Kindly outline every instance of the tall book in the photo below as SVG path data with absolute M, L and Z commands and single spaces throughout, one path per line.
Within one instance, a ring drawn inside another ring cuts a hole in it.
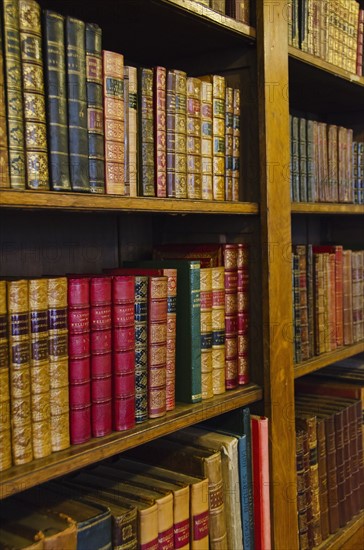
M 232 194 L 233 190 L 232 183 L 233 159 L 233 88 L 227 85 L 225 95 L 225 167 L 225 200 L 232 201 Z
M 104 104 L 105 158 L 105 188 L 107 194 L 125 195 L 124 176 L 125 151 L 124 149 L 124 58 L 122 54 L 114 52 L 103 50 L 102 54 L 103 62 Z
M 89 153 L 89 177 L 90 191 L 94 193 L 105 193 L 105 165 L 104 142 L 104 123 L 103 100 L 103 82 L 102 59 L 102 29 L 97 25 L 93 23 L 86 23 L 85 30 L 86 66 L 86 86 L 87 108 L 88 147 Z
M 42 43 L 41 12 L 40 5 L 34 0 L 19 0 L 19 21 L 23 95 L 24 104 L 25 142 L 27 173 L 27 187 L 31 189 L 49 189 L 48 151 L 46 121 L 43 66 Z
M 299 130 L 298 129 L 299 139 L 299 184 L 300 188 L 299 190 L 300 202 L 307 202 L 307 122 L 305 118 L 299 116 L 298 120 Z
M 148 277 L 145 275 L 139 275 L 135 274 L 135 299 L 134 310 L 135 332 L 135 416 L 136 424 L 145 421 L 148 417 L 148 388 L 147 384 L 148 378 L 147 364 L 148 350 Z
M 202 178 L 201 199 L 213 200 L 213 146 L 212 123 L 212 83 L 210 82 L 201 81 L 201 160 Z
M 167 197 L 175 197 L 175 181 L 176 159 L 176 81 L 176 73 L 168 68 L 166 76 L 166 165 L 167 187 Z
M 238 385 L 238 296 L 237 292 L 238 288 L 238 270 L 237 266 L 238 256 L 238 247 L 236 243 L 222 244 L 223 254 L 223 260 L 225 272 L 224 276 L 225 298 L 225 385 L 226 389 L 235 389 Z
M 212 365 L 213 391 L 214 395 L 218 395 L 224 393 L 226 388 L 225 383 L 225 357 L 226 353 L 225 340 L 225 269 L 222 267 L 212 267 Z
M 299 299 L 298 313 L 300 318 L 301 338 L 301 359 L 304 361 L 310 358 L 309 341 L 309 332 L 308 309 L 307 282 L 307 268 L 306 261 L 307 257 L 305 245 L 294 245 L 294 250 L 298 257 Z
M 349 345 L 353 343 L 353 318 L 352 314 L 353 308 L 352 283 L 352 250 L 344 250 L 343 253 L 343 337 L 344 345 Z
M 175 193 L 172 197 L 181 198 L 187 198 L 187 73 L 181 70 L 174 70 L 176 80 L 175 111 Z
M 187 165 L 187 197 L 193 199 L 202 199 L 201 178 L 201 82 L 198 78 L 192 77 L 187 77 Z
M 67 46 L 66 51 L 67 83 L 68 119 L 69 137 L 70 172 L 72 191 L 90 191 L 88 156 L 89 152 L 88 143 L 87 110 L 86 67 L 85 34 L 85 23 L 78 19 L 71 17 L 66 17 L 65 30 L 65 38 Z
M 154 153 L 155 157 L 154 161 L 155 167 L 155 189 L 157 197 L 167 197 L 166 168 L 166 68 L 164 67 L 158 66 L 153 68 L 153 78 L 154 94 L 153 98 L 154 102 L 153 108 L 154 124 Z
M 145 67 L 138 68 L 138 121 L 140 130 L 138 143 L 139 151 L 138 155 L 139 159 L 139 184 L 138 195 L 143 196 L 155 196 L 155 181 L 154 183 L 155 171 L 154 142 L 154 125 L 153 108 L 154 98 L 153 75 L 153 70 Z
M 309 455 L 308 448 L 308 434 L 304 430 L 296 429 L 296 463 L 297 485 L 297 504 L 298 530 L 299 546 L 301 550 L 310 548 L 309 532 L 310 522 L 309 514 L 311 514 L 309 503 L 309 483 L 307 482 L 309 470 L 309 456 L 307 461 L 306 457 Z
M 24 116 L 22 86 L 22 72 L 19 25 L 19 5 L 18 1 L 10 0 L 3 1 L 3 10 L 2 17 L 4 32 L 3 43 L 4 51 L 3 55 L 5 74 L 5 89 L 8 135 L 9 160 L 10 180 L 10 187 L 16 189 L 24 189 L 26 185 L 26 166 L 24 136 Z
M 202 399 L 207 399 L 213 396 L 212 360 L 212 267 L 206 267 L 204 268 L 200 268 L 200 304 L 201 326 L 201 381 Z
M 0 187 L 10 187 L 8 156 L 8 141 L 7 120 L 5 96 L 5 87 L 4 64 L 4 59 L 2 54 L 0 61 Z M 3 52 L 3 30 L 0 23 L 0 51 Z
M 10 399 L 9 364 L 8 322 L 7 311 L 7 285 L 6 281 L 0 281 L 0 370 L 0 408 L 1 412 L 0 435 L 0 472 L 10 467 L 12 463 L 11 446 Z
M 124 66 L 124 98 L 125 120 L 125 132 L 124 136 L 125 150 L 125 195 L 137 197 L 138 168 L 138 134 L 139 132 L 137 119 L 138 99 L 138 91 L 137 68 L 132 66 Z
M 249 348 L 250 346 L 249 340 L 250 318 L 250 306 L 249 289 L 250 285 L 249 264 L 250 251 L 248 245 L 243 243 L 238 243 L 237 258 L 237 306 L 238 324 L 237 329 L 238 333 L 237 337 L 238 355 L 238 384 L 241 385 L 247 384 L 250 380 Z
M 300 183 L 299 147 L 299 117 L 290 114 L 290 130 L 291 152 L 291 198 L 293 202 L 299 202 L 300 198 Z
M 66 59 L 64 39 L 65 25 L 65 19 L 63 15 L 49 10 L 44 10 L 43 15 L 44 43 L 44 58 L 45 83 L 47 114 L 48 143 L 49 147 L 49 165 L 50 185 L 53 190 L 67 191 L 71 190 L 69 158 L 67 106 Z
M 239 88 L 233 88 L 233 137 L 232 160 L 232 201 L 239 201 L 240 197 L 240 172 L 241 168 L 240 163 L 240 136 L 241 134 L 240 129 L 241 107 L 240 109 L 241 101 L 241 96 Z

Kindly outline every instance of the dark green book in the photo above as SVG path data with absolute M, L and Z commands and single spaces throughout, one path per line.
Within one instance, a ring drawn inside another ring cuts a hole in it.
M 131 262 L 123 262 L 125 267 L 175 268 L 177 269 L 176 336 L 176 377 L 175 388 L 176 401 L 191 403 L 196 403 L 202 400 L 201 385 L 201 353 L 200 340 L 201 336 L 200 321 L 200 262 L 192 260 L 142 260 Z
M 153 105 L 154 98 L 153 77 L 153 70 L 143 67 L 138 69 L 138 90 L 140 90 L 138 111 L 140 132 L 139 133 L 139 184 L 138 195 L 143 196 L 155 196 L 155 174 L 154 169 L 155 165 L 154 154 L 154 128 Z

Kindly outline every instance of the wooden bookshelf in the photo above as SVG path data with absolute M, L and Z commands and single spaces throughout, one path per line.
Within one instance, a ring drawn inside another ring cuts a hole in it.
M 163 436 L 196 423 L 229 411 L 233 409 L 251 404 L 262 399 L 262 389 L 255 384 L 251 383 L 239 389 L 230 391 L 195 405 L 177 404 L 175 410 L 167 413 L 163 418 L 147 421 L 130 430 L 123 432 L 113 432 L 109 435 L 101 438 L 94 438 L 86 443 L 72 446 L 66 450 L 55 453 L 43 459 L 35 460 L 28 464 L 14 467 L 1 473 L 0 478 L 0 499 L 5 498 L 10 495 L 104 459 L 153 439 Z
M 294 366 L 294 377 L 297 378 L 316 371 L 337 361 L 340 361 L 351 357 L 354 355 L 364 352 L 364 341 L 346 346 L 310 359 Z
M 363 510 L 356 516 L 344 527 L 324 541 L 321 545 L 316 548 L 319 550 L 353 550 L 362 548 L 364 539 L 364 510 Z
M 341 214 L 360 215 L 364 215 L 364 205 L 354 204 L 330 203 L 304 203 L 294 202 L 291 206 L 291 210 L 292 214 Z

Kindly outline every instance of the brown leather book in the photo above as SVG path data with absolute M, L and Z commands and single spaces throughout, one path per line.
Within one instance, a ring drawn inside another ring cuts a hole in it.
M 4 80 L 4 59 L 2 55 L 0 57 L 0 188 L 5 187 L 10 187 L 8 156 L 8 134 L 7 130 L 6 107 L 5 101 Z M 0 51 L 3 51 L 3 32 L 0 26 Z
M 250 362 L 249 357 L 250 339 L 249 335 L 250 323 L 250 311 L 249 288 L 250 284 L 249 263 L 249 255 L 250 257 L 249 245 L 242 243 L 238 243 L 237 266 L 237 271 L 238 281 L 237 285 L 238 331 L 238 384 L 243 385 L 249 383 L 250 379 Z
M 344 341 L 344 345 L 349 345 L 353 343 L 353 312 L 352 279 L 352 250 L 344 250 L 343 253 L 343 325 Z
M 213 396 L 212 362 L 212 268 L 210 267 L 200 268 L 200 293 L 201 315 L 201 379 L 202 399 L 207 399 Z
M 232 177 L 233 173 L 233 125 L 234 121 L 233 92 L 233 88 L 227 85 L 225 96 L 225 153 L 226 157 L 225 172 L 225 200 L 231 201 L 233 197 L 233 181 Z
M 187 197 L 193 199 L 202 199 L 201 176 L 202 171 L 201 168 L 201 80 L 194 77 L 187 77 Z
M 187 198 L 187 73 L 181 70 L 174 70 L 176 77 L 176 101 L 175 124 L 175 193 L 171 196 L 178 198 Z
M 212 176 L 213 172 L 213 149 L 212 126 L 212 83 L 203 81 L 201 83 L 201 150 L 202 186 L 201 193 L 202 199 L 212 200 L 213 196 L 213 180 Z
M 12 463 L 11 448 L 11 434 L 10 430 L 11 426 L 10 417 L 10 396 L 9 373 L 9 361 L 8 338 L 8 320 L 7 316 L 6 281 L 0 281 L 0 369 L 0 414 L 1 418 L 0 427 L 0 472 L 10 467 Z
M 139 168 L 138 195 L 143 196 L 156 196 L 154 181 L 155 172 L 154 155 L 154 128 L 153 105 L 154 99 L 153 76 L 153 71 L 151 68 L 141 67 L 138 70 L 138 119 L 140 132 L 138 144 Z
M 222 244 L 223 256 L 223 263 L 225 271 L 224 277 L 225 297 L 225 386 L 227 390 L 236 388 L 238 385 L 238 305 L 237 301 L 238 277 L 237 265 L 238 253 L 238 247 L 236 243 Z
M 296 429 L 296 462 L 297 484 L 297 502 L 298 524 L 298 533 L 300 549 L 303 550 L 307 550 L 310 548 L 309 541 L 308 501 L 308 492 L 309 488 L 306 487 L 306 480 L 309 476 L 308 471 L 306 474 L 304 456 L 306 447 L 308 450 L 308 435 L 306 431 L 298 429 Z
M 233 88 L 233 144 L 232 159 L 233 163 L 232 168 L 232 201 L 239 201 L 241 196 L 240 191 L 240 130 L 241 112 L 240 107 L 241 103 L 240 90 L 237 88 Z M 250 2 L 245 2 L 248 4 Z
M 308 311 L 307 283 L 306 246 L 304 245 L 295 245 L 293 248 L 294 252 L 298 257 L 299 281 L 299 310 L 301 333 L 301 358 L 303 362 L 310 358 L 309 341 Z
M 153 97 L 154 103 L 154 128 L 155 182 L 156 197 L 167 197 L 166 164 L 166 68 L 164 67 L 158 66 L 153 68 L 153 79 L 154 93 Z
M 225 356 L 226 352 L 225 343 L 225 298 L 224 281 L 225 271 L 224 267 L 213 267 L 212 270 L 212 362 L 213 392 L 215 396 L 225 392 Z

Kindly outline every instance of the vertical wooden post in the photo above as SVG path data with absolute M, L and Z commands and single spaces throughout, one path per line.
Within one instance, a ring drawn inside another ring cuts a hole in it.
M 261 216 L 262 260 L 263 338 L 264 384 L 265 413 L 270 421 L 270 478 L 272 533 L 272 549 L 277 550 L 293 550 L 298 548 L 298 534 L 296 492 L 293 358 L 291 256 L 291 212 L 289 174 L 290 152 L 288 83 L 288 21 L 287 0 L 257 0 L 257 70 L 258 80 Z

